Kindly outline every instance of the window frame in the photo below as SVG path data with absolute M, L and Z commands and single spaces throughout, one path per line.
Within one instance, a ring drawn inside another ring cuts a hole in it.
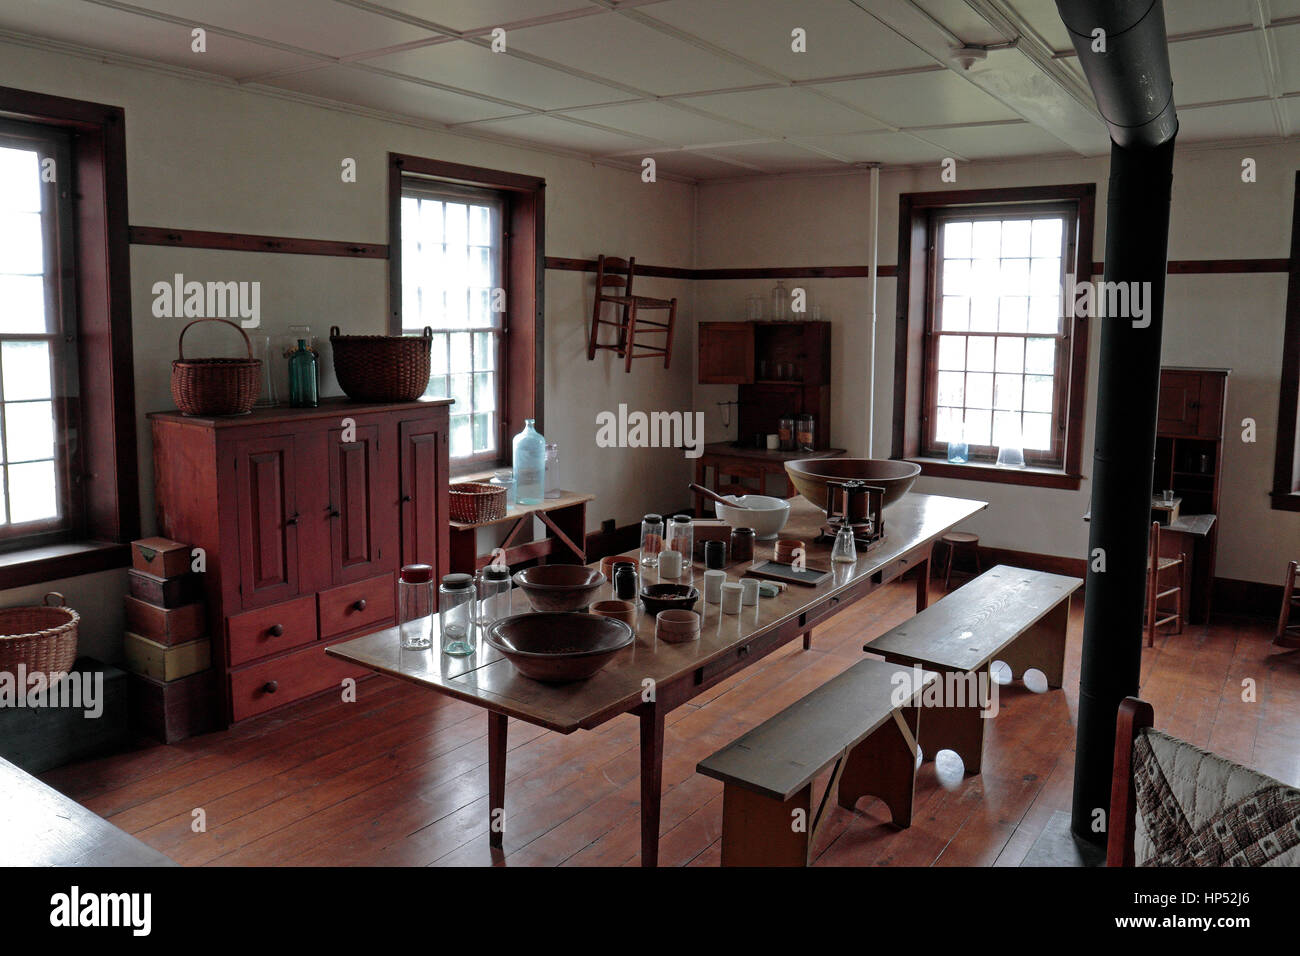
M 82 510 L 76 523 L 64 530 L 8 540 L 0 557 L 0 590 L 49 580 L 123 567 L 130 563 L 129 542 L 141 534 L 129 263 L 129 232 L 124 111 L 118 107 L 0 86 L 0 118 L 65 131 L 72 137 L 69 168 L 59 170 L 59 179 L 72 195 L 72 262 L 76 263 L 66 293 L 75 296 L 77 400 L 75 406 L 80 456 L 75 481 Z
M 498 378 L 504 397 L 500 402 L 498 451 L 495 456 L 474 456 L 456 459 L 451 468 L 453 475 L 475 472 L 493 464 L 510 464 L 510 436 L 522 429 L 525 419 L 535 419 L 539 430 L 543 429 L 543 317 L 545 258 L 545 182 L 542 178 L 399 153 L 389 153 L 389 333 L 402 334 L 402 278 L 401 201 L 405 174 L 452 187 L 468 187 L 492 191 L 502 196 L 502 279 L 506 294 L 506 312 L 503 318 Z
M 1058 470 L 1064 469 L 1069 398 L 1069 362 L 1073 324 L 1065 316 L 1056 335 L 1028 333 L 1006 333 L 944 332 L 936 327 L 941 296 L 942 226 L 949 221 L 1007 220 L 1032 216 L 1060 216 L 1065 219 L 1062 240 L 1062 267 L 1068 275 L 1067 263 L 1077 262 L 1076 252 L 1078 208 L 1074 203 L 1033 203 L 1029 204 L 995 204 L 983 206 L 942 206 L 929 209 L 928 263 L 924 348 L 925 353 L 920 450 L 921 457 L 946 459 L 946 448 L 932 439 L 937 412 L 938 338 L 941 334 L 987 335 L 995 337 L 1002 335 L 1055 339 L 1053 414 L 1055 423 L 1051 447 L 1047 451 L 1023 449 L 1027 465 Z M 994 464 L 998 450 L 996 445 L 970 445 L 970 460 L 975 463 Z
M 1087 352 L 1091 326 L 1086 316 L 1069 316 L 1065 410 L 1064 456 L 1060 466 L 1028 463 L 1024 469 L 1002 468 L 984 460 L 954 465 L 943 456 L 925 453 L 923 422 L 928 386 L 926 336 L 932 290 L 936 272 L 931 227 L 933 212 L 951 207 L 966 207 L 967 212 L 1005 207 L 1072 205 L 1077 209 L 1073 241 L 1073 262 L 1064 263 L 1063 269 L 1081 281 L 1091 280 L 1096 264 L 1091 261 L 1096 190 L 1094 182 L 1043 186 L 905 193 L 899 195 L 899 249 L 896 270 L 896 311 L 894 396 L 891 457 L 920 463 L 924 475 L 1077 490 L 1082 480 L 1081 463 L 1087 388 Z
M 1300 512 L 1300 170 L 1295 175 L 1295 184 L 1286 309 L 1282 348 L 1282 367 L 1279 385 L 1279 400 L 1273 482 L 1270 497 L 1272 510 Z

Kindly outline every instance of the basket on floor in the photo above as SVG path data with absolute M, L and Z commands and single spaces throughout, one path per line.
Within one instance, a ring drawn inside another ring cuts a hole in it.
M 451 520 L 463 523 L 478 523 L 499 520 L 505 517 L 507 490 L 502 486 L 477 482 L 466 482 L 449 485 L 449 508 Z
M 43 605 L 0 609 L 0 672 L 16 673 L 19 666 L 23 666 L 28 674 L 38 672 L 50 675 L 68 673 L 76 657 L 77 651 L 79 616 L 77 612 L 65 606 L 63 595 L 56 591 L 45 594 Z M 58 603 L 51 606 L 50 599 L 56 599 Z
M 430 382 L 432 329 L 426 326 L 421 336 L 341 335 L 338 326 L 330 328 L 330 341 L 335 372 L 339 385 L 346 395 L 356 401 L 385 402 L 414 401 L 424 394 Z
M 228 320 L 215 318 L 193 320 L 182 329 L 178 343 L 178 359 L 172 362 L 171 388 L 173 399 L 181 412 L 190 415 L 225 415 L 244 414 L 251 410 L 260 393 L 260 377 L 261 361 L 253 357 L 252 345 L 243 329 Z M 244 340 L 248 353 L 248 358 L 206 358 L 188 359 L 184 356 L 183 341 L 185 334 L 193 325 L 207 321 L 221 322 L 234 328 Z

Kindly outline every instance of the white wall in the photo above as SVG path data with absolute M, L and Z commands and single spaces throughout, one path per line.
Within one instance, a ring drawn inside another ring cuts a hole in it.
M 1171 276 L 1168 281 L 1162 359 L 1165 364 L 1230 367 L 1217 575 L 1276 584 L 1300 535 L 1300 515 L 1269 508 L 1287 284 L 1284 274 Z M 699 266 L 703 268 L 864 264 L 868 261 L 870 220 L 869 176 L 861 175 L 794 178 L 701 185 L 698 194 Z M 1170 259 L 1287 258 L 1295 172 L 1300 166 L 1300 143 L 1281 146 L 1182 151 L 1175 163 Z M 989 546 L 1081 558 L 1086 551 L 1087 529 L 1080 517 L 1089 507 L 1090 481 L 1073 491 L 922 477 L 916 490 L 989 500 L 990 508 L 967 524 Z M 787 286 L 803 285 L 833 324 L 832 441 L 857 456 L 866 453 L 866 365 L 871 356 L 868 280 L 856 279 L 787 280 Z M 1102 159 L 961 166 L 956 185 L 941 184 L 938 169 L 886 171 L 881 176 L 880 263 L 896 263 L 898 195 L 904 192 L 1077 182 L 1097 183 L 1098 205 L 1093 261 L 1104 259 L 1108 160 Z M 881 458 L 890 454 L 893 393 L 895 281 L 884 277 L 878 287 L 874 453 Z M 771 290 L 772 281 L 697 282 L 696 313 L 701 320 L 743 318 L 746 294 Z M 1099 324 L 1093 322 L 1083 472 L 1091 473 Z M 734 395 L 734 387 L 697 387 L 697 397 L 707 406 Z M 1242 184 L 1239 165 L 1245 155 L 1258 160 L 1258 182 Z M 1258 422 L 1258 442 L 1242 444 L 1240 422 L 1247 416 Z M 715 439 L 723 437 L 716 415 L 711 415 Z
M 689 264 L 693 253 L 693 186 L 670 181 L 643 184 L 637 171 L 622 171 L 539 151 L 519 149 L 154 71 L 0 43 L 0 85 L 122 106 L 126 113 L 129 207 L 131 224 L 387 244 L 387 152 L 396 151 L 543 177 L 547 181 L 546 254 L 591 259 L 599 253 L 634 255 L 649 263 Z M 644 359 L 627 375 L 609 351 L 588 363 L 585 352 L 591 276 L 548 270 L 545 307 L 545 434 L 560 445 L 562 483 L 598 495 L 587 511 L 590 528 L 609 516 L 625 524 L 649 509 L 685 502 L 692 468 L 679 451 L 650 449 L 626 453 L 595 447 L 595 413 L 627 401 L 632 408 L 687 410 L 691 401 L 693 333 L 678 336 L 671 370 Z M 151 286 L 177 272 L 198 280 L 260 280 L 262 327 L 273 334 L 302 323 L 323 337 L 333 323 L 354 334 L 386 331 L 387 262 L 375 260 L 136 246 L 131 251 L 136 398 L 140 427 L 139 460 L 144 531 L 153 531 L 151 446 L 145 413 L 170 407 L 169 374 L 183 320 L 153 318 Z M 119 655 L 123 572 L 60 581 L 72 605 L 97 609 L 84 619 L 82 650 L 112 659 Z M 188 354 L 235 354 L 233 331 L 204 325 L 185 338 Z M 688 331 L 693 321 L 690 283 L 642 279 L 639 293 L 680 297 L 679 320 Z M 357 183 L 342 183 L 339 163 L 345 156 L 357 159 Z M 24 603 L 36 590 L 0 592 L 0 606 Z

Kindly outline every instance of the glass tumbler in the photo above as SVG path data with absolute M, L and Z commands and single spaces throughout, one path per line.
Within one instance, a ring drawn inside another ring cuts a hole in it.
M 472 617 L 474 602 L 474 579 L 470 574 L 459 573 L 444 576 L 438 590 L 439 619 L 443 653 L 455 656 L 467 656 L 474 653 L 476 637 Z
M 434 601 L 433 568 L 425 564 L 412 564 L 401 567 L 398 587 L 400 648 L 404 649 L 419 650 L 430 648 L 432 643 L 432 618 Z
M 643 519 L 641 530 L 640 563 L 643 567 L 658 568 L 659 554 L 663 549 L 664 541 L 664 522 L 662 516 L 657 514 L 646 514 Z
M 502 618 L 509 616 L 511 607 L 511 582 L 509 568 L 489 565 L 479 571 L 476 577 L 476 598 L 474 620 L 476 624 L 485 627 Z

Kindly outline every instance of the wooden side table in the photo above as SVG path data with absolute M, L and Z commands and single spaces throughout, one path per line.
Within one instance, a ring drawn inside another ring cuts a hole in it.
M 548 499 L 537 505 L 510 504 L 504 517 L 489 521 L 470 523 L 450 521 L 449 569 L 453 573 L 471 573 L 492 562 L 492 553 L 478 554 L 477 533 L 480 528 L 510 523 L 510 529 L 498 548 L 504 550 L 506 564 L 512 564 L 540 557 L 559 563 L 585 564 L 586 503 L 596 498 L 594 494 L 562 491 L 558 498 Z M 531 533 L 533 517 L 541 520 L 546 527 L 546 538 L 515 543 L 519 535 L 526 529 Z M 478 480 L 473 477 L 458 480 Z
M 703 454 L 696 460 L 695 482 L 721 494 L 744 494 L 753 493 L 766 494 L 767 475 L 780 475 L 785 489 L 782 497 L 790 498 L 798 493 L 790 481 L 784 467 L 786 461 L 819 458 L 839 457 L 845 454 L 845 449 L 827 449 L 808 452 L 796 451 L 771 451 L 766 449 L 737 447 L 727 442 L 705 444 Z M 723 476 L 734 479 L 756 479 L 759 483 L 758 489 L 748 488 L 736 481 L 723 481 Z M 695 494 L 695 514 L 702 515 L 705 500 L 703 496 Z M 706 480 L 709 468 L 713 470 L 713 484 Z

